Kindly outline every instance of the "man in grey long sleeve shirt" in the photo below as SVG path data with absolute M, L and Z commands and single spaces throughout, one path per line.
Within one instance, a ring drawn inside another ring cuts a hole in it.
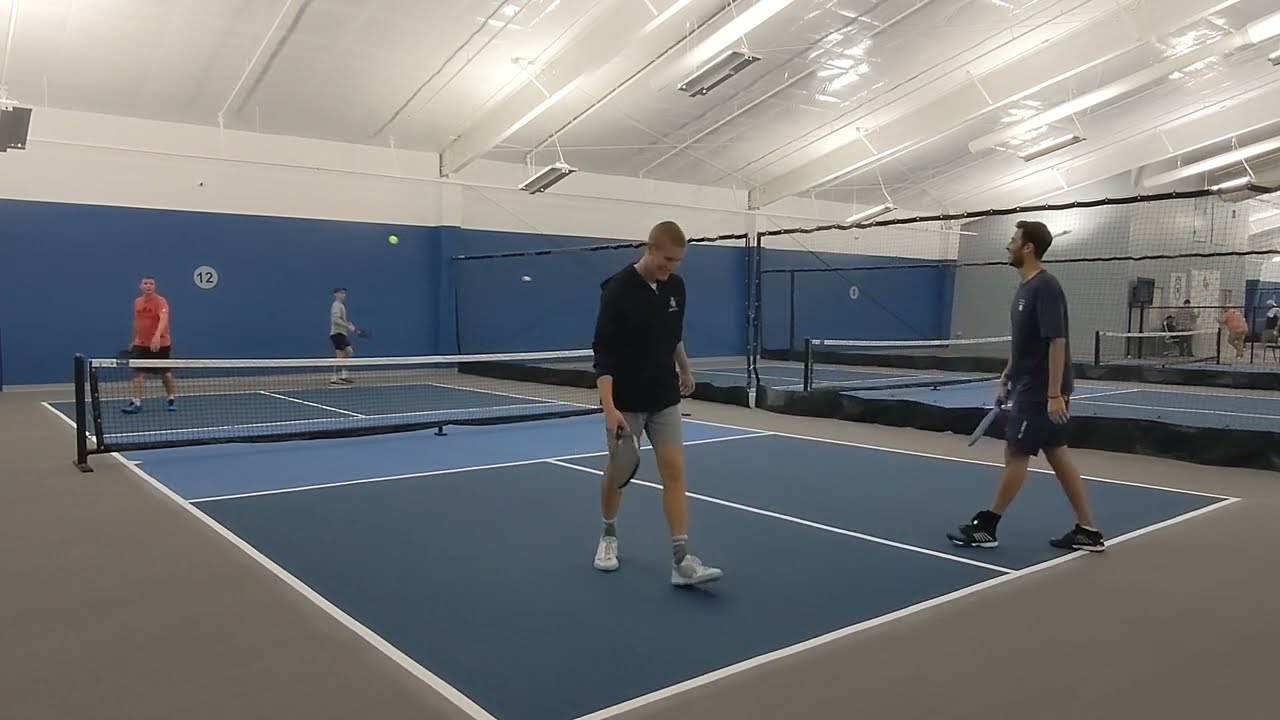
M 349 359 L 353 353 L 353 348 L 348 334 L 356 330 L 355 326 L 348 321 L 345 307 L 346 289 L 340 287 L 333 290 L 334 299 L 330 309 L 330 338 L 335 351 L 335 357 L 339 360 Z M 352 382 L 347 375 L 347 368 L 335 365 L 330 384 L 348 384 Z

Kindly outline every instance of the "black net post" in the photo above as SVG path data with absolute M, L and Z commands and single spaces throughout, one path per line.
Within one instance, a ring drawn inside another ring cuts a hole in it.
M 756 336 L 755 296 L 754 274 L 754 261 L 752 248 L 754 233 L 748 232 L 743 244 L 744 256 L 744 281 L 745 308 L 744 327 L 746 346 L 746 381 L 749 388 L 752 384 L 751 380 L 755 366 L 757 354 L 756 347 L 758 340 Z
M 1256 313 L 1258 306 L 1255 304 L 1246 306 L 1247 313 L 1246 340 L 1249 346 L 1249 363 L 1252 364 L 1255 360 L 1255 349 L 1257 340 L 1254 338 L 1260 338 L 1256 329 Z
M 763 350 L 763 285 L 762 281 L 763 263 L 763 247 L 762 238 L 758 231 L 751 233 L 752 276 L 750 280 L 754 291 L 753 296 L 753 321 L 754 341 L 752 370 L 754 375 L 749 379 L 752 389 L 750 407 L 755 407 L 754 396 L 754 389 L 760 385 L 758 362 Z
M 812 338 L 806 338 L 804 345 L 803 376 L 803 390 L 807 392 L 813 389 L 813 367 L 814 363 L 813 342 Z
M 1097 366 L 1101 365 L 1101 332 L 1096 330 L 1094 331 L 1094 352 L 1093 356 L 1094 360 L 1094 365 Z
M 788 272 L 789 288 L 789 309 L 788 332 L 788 356 L 795 350 L 795 272 Z
M 93 468 L 88 464 L 88 436 L 85 359 L 83 355 L 77 354 L 74 358 L 73 376 L 74 380 L 75 413 L 76 456 L 75 465 L 82 472 L 92 472 Z

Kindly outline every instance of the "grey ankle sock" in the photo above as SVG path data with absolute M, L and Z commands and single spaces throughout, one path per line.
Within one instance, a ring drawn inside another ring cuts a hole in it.
M 616 518 L 614 519 L 603 519 L 604 525 L 603 535 L 607 537 L 617 537 L 616 528 Z
M 687 555 L 687 545 L 688 539 L 687 535 L 678 535 L 672 537 L 673 547 L 673 562 L 677 564 L 681 563 Z

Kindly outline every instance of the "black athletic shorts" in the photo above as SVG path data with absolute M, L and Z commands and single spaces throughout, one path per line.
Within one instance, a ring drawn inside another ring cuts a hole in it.
M 149 346 L 135 345 L 131 347 L 132 359 L 139 360 L 166 360 L 171 358 L 171 346 L 164 346 L 153 352 Z M 143 368 L 136 371 L 151 374 L 162 374 L 169 371 L 163 368 Z
M 343 350 L 352 346 L 347 335 L 343 333 L 334 333 L 329 336 L 335 350 Z
M 1006 429 L 1006 442 L 1009 449 L 1018 455 L 1036 456 L 1042 451 L 1067 446 L 1069 422 L 1062 424 L 1055 423 L 1048 415 L 1047 402 L 1043 400 L 1029 401 L 1015 401 L 1008 406 Z M 1069 397 L 1066 401 L 1069 412 L 1070 403 Z

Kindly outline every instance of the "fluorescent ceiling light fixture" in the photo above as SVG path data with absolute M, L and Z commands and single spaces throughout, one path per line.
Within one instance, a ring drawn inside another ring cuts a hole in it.
M 640 36 L 652 31 L 661 25 L 690 4 L 694 0 L 676 0 L 665 11 L 658 15 L 651 21 L 640 31 Z
M 1241 177 L 1212 186 L 1208 189 L 1215 192 L 1247 186 L 1252 180 L 1252 178 L 1248 176 Z
M 1085 140 L 1082 136 L 1073 134 L 1055 138 L 1044 142 L 1018 153 L 1018 157 L 1024 161 L 1029 162 L 1074 145 Z
M 1144 178 L 1143 185 L 1148 188 L 1175 182 L 1184 178 L 1236 164 L 1244 160 L 1269 153 L 1280 149 L 1280 136 L 1264 141 L 1219 155 L 1214 157 L 1169 171 Z
M 575 88 L 581 77 L 572 80 L 553 94 L 551 94 L 507 129 L 503 135 L 503 139 L 516 132 L 562 99 Z
M 896 207 L 888 202 L 853 215 L 847 218 L 845 222 L 854 224 L 867 221 L 888 213 L 896 209 Z
M 543 192 L 578 170 L 562 161 L 560 161 L 545 168 L 531 177 L 519 186 L 519 189 L 534 194 Z
M 973 141 L 968 145 L 971 153 L 993 148 L 1015 136 L 1065 118 L 1106 101 L 1139 89 L 1214 56 L 1223 55 L 1244 46 L 1261 43 L 1280 34 L 1280 11 L 1249 24 L 1245 29 L 1171 58 L 1057 106 L 1017 124 L 996 131 Z
M 1256 44 L 1264 42 L 1280 35 L 1280 12 L 1277 12 L 1248 24 L 1243 31 L 1252 43 Z
M 731 45 L 743 36 L 791 4 L 795 0 L 759 0 L 751 8 L 740 14 L 698 46 L 690 54 L 690 60 L 695 67 Z
M 761 57 L 748 54 L 738 50 L 732 50 L 725 53 L 702 69 L 681 83 L 678 87 L 680 91 L 688 93 L 692 97 L 705 95 L 743 70 L 758 61 Z
M 1280 66 L 1280 50 L 1277 50 L 1268 56 L 1267 59 L 1273 66 Z

